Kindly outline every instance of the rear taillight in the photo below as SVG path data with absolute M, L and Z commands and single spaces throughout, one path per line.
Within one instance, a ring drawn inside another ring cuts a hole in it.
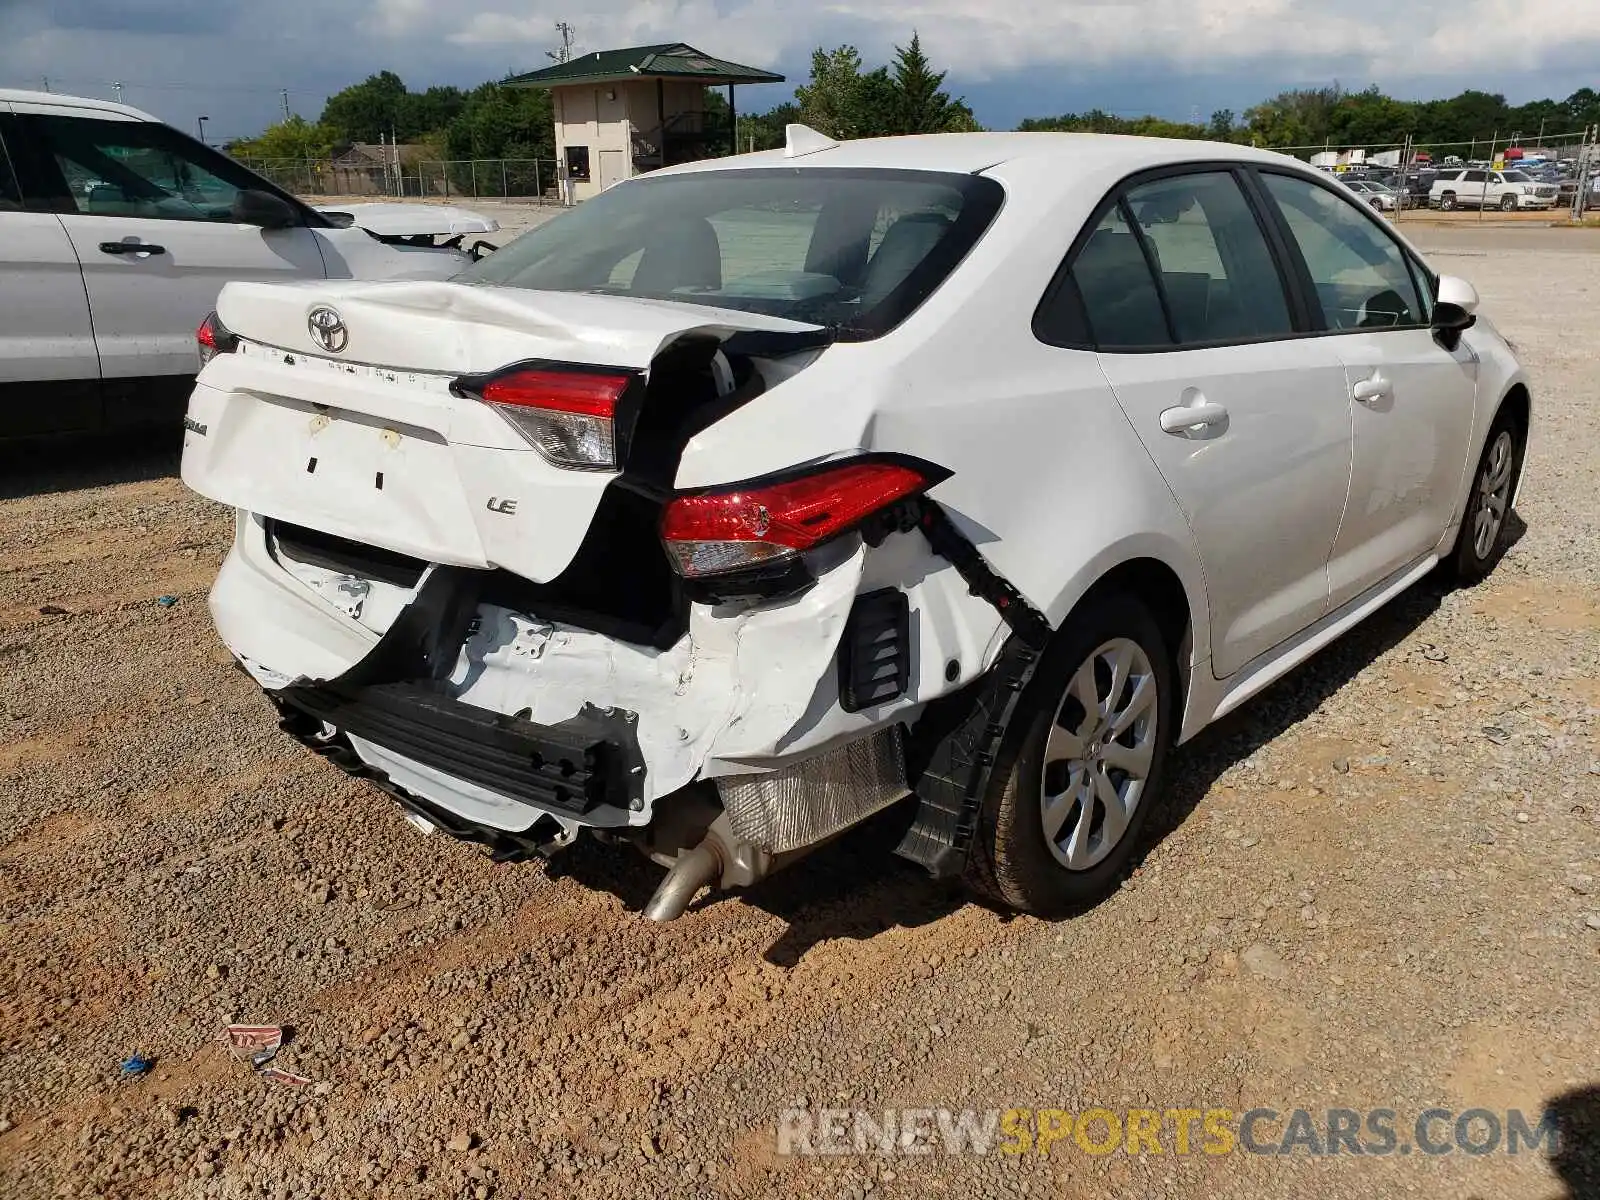
M 686 578 L 709 577 L 779 564 L 860 526 L 902 501 L 920 494 L 949 476 L 948 470 L 910 458 L 866 457 L 826 466 L 804 474 L 681 495 L 666 504 L 661 523 L 662 537 L 677 571 Z
M 196 332 L 196 337 L 200 363 L 203 368 L 215 355 L 235 352 L 239 339 L 220 322 L 217 313 L 213 311 L 202 322 Z
M 618 408 L 628 390 L 640 376 L 632 373 L 539 366 L 513 369 L 497 375 L 456 381 L 457 390 L 491 405 L 549 462 L 566 469 L 613 470 L 618 469 Z

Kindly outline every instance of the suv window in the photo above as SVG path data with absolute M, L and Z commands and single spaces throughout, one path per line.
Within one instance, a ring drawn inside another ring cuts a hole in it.
M 178 220 L 231 222 L 234 202 L 240 190 L 264 187 L 264 183 L 235 163 L 163 125 L 152 122 L 30 115 L 19 115 L 19 123 L 36 144 L 39 171 L 53 176 L 39 181 L 38 188 L 51 194 L 39 197 L 54 211 L 80 214 Z
M 1460 178 L 1460 182 L 1486 182 L 1487 178 L 1487 172 L 1480 170 L 1470 170 L 1463 173 Z
M 21 194 L 12 171 L 3 136 L 0 136 L 0 211 L 15 211 L 21 209 Z
M 1402 248 L 1364 208 L 1307 179 L 1266 172 L 1261 176 L 1285 219 L 1306 266 L 1322 308 L 1326 328 L 1334 330 L 1415 327 L 1426 324 L 1425 310 Z

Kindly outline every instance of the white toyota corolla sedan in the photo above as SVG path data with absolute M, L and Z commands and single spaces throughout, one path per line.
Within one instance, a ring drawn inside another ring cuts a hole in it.
M 1471 583 L 1503 554 L 1532 415 L 1524 374 L 1464 280 L 1442 275 L 1349 191 L 1294 159 L 1234 146 L 1087 135 L 971 134 L 836 143 L 797 125 L 784 150 L 679 167 L 621 184 L 513 242 L 451 282 L 229 284 L 202 332 L 206 364 L 188 407 L 183 479 L 237 512 L 237 537 L 210 598 L 220 636 L 275 704 L 287 732 L 395 797 L 415 826 L 482 843 L 504 860 L 555 852 L 585 832 L 634 845 L 670 869 L 646 911 L 674 918 L 704 885 L 745 885 L 872 814 L 905 802 L 901 854 L 1015 909 L 1062 915 L 1114 888 L 1164 790 L 1169 752 L 1438 567 Z

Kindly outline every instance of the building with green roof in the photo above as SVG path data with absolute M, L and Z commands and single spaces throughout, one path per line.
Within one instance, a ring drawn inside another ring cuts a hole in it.
M 785 82 L 783 75 L 717 58 L 680 42 L 595 52 L 503 81 L 507 87 L 547 88 L 551 91 L 559 172 L 569 181 L 571 199 L 582 200 L 615 183 L 662 166 L 735 152 L 736 108 L 735 90 L 738 85 Z M 707 111 L 707 88 L 727 87 L 727 112 Z

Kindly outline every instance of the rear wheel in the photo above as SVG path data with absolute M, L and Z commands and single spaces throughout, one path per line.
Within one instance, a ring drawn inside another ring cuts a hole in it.
M 1152 806 L 1160 799 L 1165 762 L 1175 734 L 1176 692 L 1170 650 L 1151 611 L 1135 596 L 1119 592 L 1089 601 L 1056 637 L 1017 708 L 1002 744 L 1017 746 L 1008 769 L 995 772 L 977 828 L 967 874 L 968 886 L 1009 907 L 1047 917 L 1058 917 L 1103 898 L 1116 888 Z
M 1508 212 L 1517 210 L 1518 202 L 1515 194 L 1508 194 L 1502 197 L 1499 207 L 1504 211 Z
M 1452 211 L 1456 209 L 1457 205 L 1457 196 L 1452 192 L 1446 192 L 1441 196 L 1440 203 L 1441 210 Z
M 1450 570 L 1457 580 L 1466 584 L 1475 583 L 1488 575 L 1504 554 L 1508 543 L 1508 518 L 1524 455 L 1524 438 L 1520 427 L 1512 417 L 1502 411 L 1492 427 L 1473 479 L 1456 545 L 1449 561 Z

